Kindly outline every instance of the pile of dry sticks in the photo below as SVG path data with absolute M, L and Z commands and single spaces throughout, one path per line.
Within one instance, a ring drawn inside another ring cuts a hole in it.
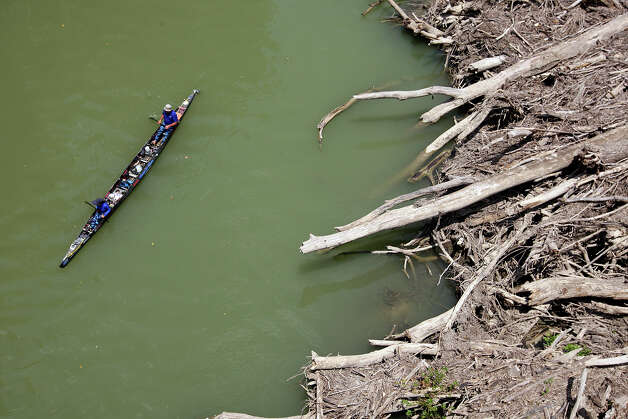
M 628 141 L 628 7 L 625 0 L 518 0 L 434 1 L 428 5 L 380 0 L 369 5 L 369 10 L 383 3 L 394 7 L 394 21 L 443 50 L 454 87 L 432 86 L 413 91 L 372 91 L 356 95 L 324 117 L 318 125 L 320 141 L 326 125 L 343 111 L 361 100 L 392 98 L 402 100 L 429 95 L 443 95 L 451 98 L 419 116 L 423 123 L 432 123 L 456 110 L 467 115 L 433 141 L 403 172 L 413 180 L 440 166 L 433 186 L 391 199 L 367 215 L 324 236 L 311 235 L 300 248 L 303 253 L 330 249 L 380 232 L 420 222 L 415 240 L 373 252 L 398 255 L 408 267 L 427 249 L 436 249 L 447 265 L 445 277 L 457 283 L 461 296 L 454 308 L 405 331 L 370 343 L 383 349 L 361 355 L 323 357 L 313 353 L 311 364 L 305 367 L 308 417 L 383 417 L 402 410 L 415 417 L 561 417 L 627 417 L 628 411 Z M 442 151 L 453 140 L 453 151 Z

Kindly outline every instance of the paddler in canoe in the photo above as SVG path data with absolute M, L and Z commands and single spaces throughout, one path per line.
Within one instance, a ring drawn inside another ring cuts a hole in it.
M 176 112 L 172 108 L 171 104 L 165 104 L 162 114 L 158 122 L 157 122 L 160 126 L 152 142 L 152 144 L 156 144 L 160 137 L 162 137 L 161 142 L 165 141 L 172 132 L 174 127 L 178 124 L 179 120 Z

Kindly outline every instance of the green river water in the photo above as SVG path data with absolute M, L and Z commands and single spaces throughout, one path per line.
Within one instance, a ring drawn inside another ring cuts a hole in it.
M 451 307 L 454 293 L 445 285 L 436 286 L 442 264 L 417 265 L 417 279 L 406 280 L 399 257 L 331 254 L 303 256 L 297 249 L 310 232 L 323 235 L 371 210 L 385 199 L 417 188 L 403 182 L 386 188 L 385 184 L 446 126 L 413 129 L 418 115 L 436 102 L 432 99 L 359 103 L 328 126 L 324 146 L 320 151 L 314 127 L 323 115 L 358 91 L 396 81 L 394 88 L 414 89 L 448 82 L 442 71 L 443 57 L 393 25 L 380 22 L 393 12 L 385 5 L 363 19 L 368 0 L 140 1 L 4 0 L 0 14 L 0 89 L 5 109 L 0 118 L 2 132 L 0 226 L 0 418 L 199 418 L 227 410 L 270 416 L 297 414 L 305 401 L 297 379 L 287 382 L 306 362 L 310 352 L 351 354 L 369 351 L 367 339 L 384 337 L 394 323 L 403 328 Z M 91 210 L 82 201 L 102 196 L 156 126 L 146 116 L 159 112 L 164 103 L 177 104 L 195 88 L 201 89 L 184 122 L 146 179 L 65 270 L 56 267 Z M 353 249 L 372 248 L 385 242 L 361 241 Z M 395 244 L 409 235 L 402 232 L 385 237 Z

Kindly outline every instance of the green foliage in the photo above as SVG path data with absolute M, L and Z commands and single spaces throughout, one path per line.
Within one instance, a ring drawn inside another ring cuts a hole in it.
M 568 344 L 563 347 L 563 352 L 567 353 L 572 351 L 575 350 L 580 349 L 580 350 L 577 355 L 580 356 L 585 356 L 590 354 L 591 350 L 585 346 L 582 346 L 578 344 L 572 343 Z
M 458 387 L 459 385 L 458 381 L 453 381 L 453 382 L 449 384 L 446 388 L 447 391 L 452 391 Z
M 402 404 L 408 417 L 418 416 L 421 419 L 436 419 L 445 418 L 451 407 L 448 402 L 436 403 L 433 396 L 439 391 L 451 391 L 457 388 L 459 384 L 456 380 L 444 386 L 445 379 L 448 372 L 448 368 L 430 368 L 423 372 L 418 380 L 414 380 L 408 383 L 404 380 L 400 381 L 401 385 L 409 385 L 414 390 L 431 389 L 426 396 L 416 401 L 402 400 Z
M 551 385 L 553 381 L 553 377 L 551 377 L 544 381 L 545 387 L 541 395 L 546 395 L 549 391 L 551 387 Z
M 544 348 L 546 348 L 550 347 L 552 343 L 553 343 L 557 336 L 557 334 L 552 334 L 550 335 L 545 335 L 543 338 L 543 344 Z
M 436 403 L 432 397 L 427 397 L 415 403 L 409 402 L 405 400 L 401 402 L 406 408 L 411 405 L 413 406 L 406 411 L 406 416 L 409 417 L 417 416 L 421 419 L 445 419 L 450 408 L 449 403 Z
M 592 350 L 584 346 L 582 346 L 582 350 L 576 355 L 581 356 L 585 356 L 591 354 Z
M 579 345 L 574 343 L 572 343 L 565 345 L 563 348 L 563 352 L 567 353 L 572 351 L 576 349 L 580 349 L 580 347 Z
M 448 371 L 449 370 L 445 367 L 437 369 L 438 368 L 430 368 L 422 374 L 422 384 L 424 388 L 432 387 L 436 388 L 441 385 Z

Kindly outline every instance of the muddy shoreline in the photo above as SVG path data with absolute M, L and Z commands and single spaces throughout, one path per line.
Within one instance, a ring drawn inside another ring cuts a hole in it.
M 453 309 L 404 331 L 370 342 L 381 349 L 362 355 L 324 357 L 312 352 L 312 362 L 304 370 L 308 403 L 303 414 L 307 417 L 385 417 L 398 411 L 419 418 L 454 417 L 625 417 L 628 413 L 628 140 L 628 4 L 624 1 L 434 1 L 430 3 L 375 1 L 368 7 L 392 7 L 391 21 L 443 50 L 453 87 L 419 86 L 417 92 L 369 92 L 356 96 L 324 117 L 318 127 L 321 140 L 324 127 L 359 100 L 408 99 L 429 95 L 444 95 L 452 98 L 420 116 L 424 124 L 459 113 L 463 115 L 404 170 L 411 181 L 428 176 L 436 185 L 393 199 L 371 213 L 327 236 L 310 236 L 300 249 L 305 253 L 331 248 L 389 229 L 422 222 L 415 239 L 407 243 L 392 243 L 386 251 L 401 258 L 405 269 L 426 250 L 435 249 L 447 264 L 446 279 L 456 282 L 461 298 Z M 247 417 L 223 413 L 220 417 Z

